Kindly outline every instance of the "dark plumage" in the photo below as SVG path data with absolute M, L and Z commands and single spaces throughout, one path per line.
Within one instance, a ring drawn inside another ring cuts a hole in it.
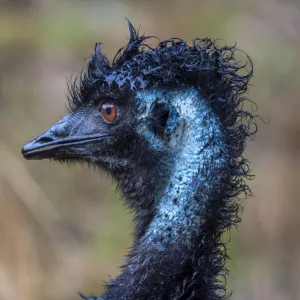
M 88 70 L 81 78 L 70 85 L 70 114 L 23 148 L 24 157 L 30 159 L 52 158 L 62 161 L 80 160 L 95 165 L 108 172 L 117 183 L 134 212 L 136 228 L 134 244 L 122 269 L 121 275 L 107 284 L 106 291 L 101 299 L 127 300 L 144 299 L 179 299 L 223 300 L 228 298 L 223 278 L 226 274 L 225 262 L 228 256 L 226 245 L 221 239 L 222 234 L 240 221 L 241 204 L 238 195 L 251 193 L 244 179 L 251 179 L 248 162 L 243 156 L 247 138 L 252 138 L 256 130 L 255 116 L 243 108 L 243 104 L 247 99 L 243 96 L 252 75 L 252 62 L 246 54 L 250 72 L 236 58 L 236 46 L 219 48 L 211 39 L 195 39 L 191 46 L 181 39 L 172 39 L 161 42 L 154 49 L 146 43 L 149 37 L 139 34 L 128 21 L 130 33 L 129 43 L 119 50 L 111 63 L 102 53 L 98 42 L 89 63 Z

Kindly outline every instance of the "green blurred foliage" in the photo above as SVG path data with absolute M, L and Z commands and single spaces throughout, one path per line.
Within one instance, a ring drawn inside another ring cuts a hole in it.
M 175 36 L 189 40 L 196 36 L 218 38 L 220 44 L 232 44 L 237 41 L 238 47 L 246 51 L 253 60 L 255 73 L 248 96 L 258 104 L 260 115 L 271 123 L 267 125 L 260 122 L 256 140 L 246 150 L 256 177 L 250 184 L 255 196 L 246 201 L 243 220 L 238 232 L 234 229 L 226 235 L 225 240 L 231 237 L 228 285 L 233 291 L 233 299 L 300 299 L 300 287 L 298 283 L 300 274 L 300 217 L 299 184 L 300 154 L 299 81 L 300 63 L 298 56 L 300 49 L 300 7 L 298 1 L 268 0 L 262 1 L 156 0 L 92 1 L 0 0 L 0 239 L 0 299 L 72 299 L 76 298 L 77 291 L 99 294 L 103 289 L 102 282 L 118 274 L 124 255 L 131 244 L 132 216 L 105 175 L 81 166 L 67 167 L 45 161 L 33 162 L 24 161 L 19 153 L 22 145 L 59 119 L 66 111 L 65 105 L 67 92 L 66 79 L 79 74 L 93 50 L 94 42 L 101 41 L 108 56 L 112 57 L 117 49 L 127 41 L 128 32 L 124 18 L 128 17 L 137 26 L 141 25 L 141 31 L 164 39 Z

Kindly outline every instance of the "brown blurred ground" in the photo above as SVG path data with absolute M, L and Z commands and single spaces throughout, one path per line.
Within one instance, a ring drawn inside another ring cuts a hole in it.
M 102 290 L 102 282 L 109 279 L 108 274 L 115 276 L 122 261 L 122 256 L 130 245 L 131 217 L 104 176 L 82 167 L 67 167 L 45 161 L 24 161 L 19 153 L 22 145 L 59 119 L 65 112 L 66 78 L 80 73 L 85 58 L 89 57 L 97 40 L 103 42 L 105 51 L 111 58 L 118 47 L 125 44 L 128 34 L 124 17 L 130 18 L 135 25 L 141 24 L 142 31 L 163 39 L 175 36 L 190 40 L 195 36 L 221 38 L 227 45 L 238 41 L 238 46 L 250 54 L 254 62 L 255 74 L 249 96 L 258 103 L 260 116 L 270 121 L 270 125 L 259 124 L 259 130 L 255 142 L 249 145 L 248 152 L 256 178 L 251 184 L 255 197 L 250 198 L 246 203 L 243 220 L 238 232 L 232 229 L 231 260 L 228 265 L 231 271 L 228 281 L 228 287 L 234 291 L 233 299 L 300 300 L 300 150 L 300 101 L 299 97 L 300 77 L 300 1 L 259 0 L 243 1 L 236 0 L 218 1 L 189 0 L 117 1 L 0 0 L 0 248 L 0 299 L 60 300 L 79 299 L 76 295 L 77 291 L 99 294 Z

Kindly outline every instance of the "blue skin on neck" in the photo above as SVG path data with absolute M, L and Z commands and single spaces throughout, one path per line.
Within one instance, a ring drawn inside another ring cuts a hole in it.
M 141 242 L 162 250 L 175 244 L 183 244 L 187 247 L 192 246 L 191 241 L 201 232 L 201 225 L 205 220 L 201 219 L 202 212 L 205 208 L 205 203 L 213 197 L 213 192 L 218 186 L 218 170 L 222 170 L 226 164 L 226 148 L 222 137 L 221 126 L 216 116 L 206 102 L 195 89 L 191 88 L 164 92 L 157 90 L 151 92 L 147 91 L 137 93 L 137 99 L 140 99 L 140 118 L 143 119 L 147 116 L 151 106 L 158 98 L 161 103 L 169 103 L 179 114 L 170 115 L 165 129 L 170 133 L 170 138 L 166 140 L 158 138 L 151 130 L 147 130 L 144 124 L 137 128 L 148 142 L 153 151 L 164 152 L 168 153 L 167 157 L 161 158 L 159 177 L 166 173 L 171 175 L 165 180 L 161 180 L 167 183 L 156 196 L 157 207 L 155 216 L 147 230 Z M 170 168 L 168 172 L 164 172 L 166 168 Z

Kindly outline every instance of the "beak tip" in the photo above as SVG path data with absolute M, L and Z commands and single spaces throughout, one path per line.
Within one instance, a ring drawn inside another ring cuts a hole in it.
M 22 156 L 26 159 L 29 159 L 30 155 L 29 157 L 28 152 L 29 152 L 31 147 L 30 146 L 31 143 L 26 143 L 28 144 L 25 144 L 21 150 L 21 152 Z
M 21 154 L 22 154 L 24 158 L 25 154 L 24 146 L 21 150 Z
M 21 153 L 25 159 L 30 160 L 35 159 L 39 159 L 39 155 L 37 155 L 36 151 L 39 147 L 40 146 L 39 143 L 37 143 L 36 139 L 33 140 L 24 145 L 22 149 L 21 148 Z

